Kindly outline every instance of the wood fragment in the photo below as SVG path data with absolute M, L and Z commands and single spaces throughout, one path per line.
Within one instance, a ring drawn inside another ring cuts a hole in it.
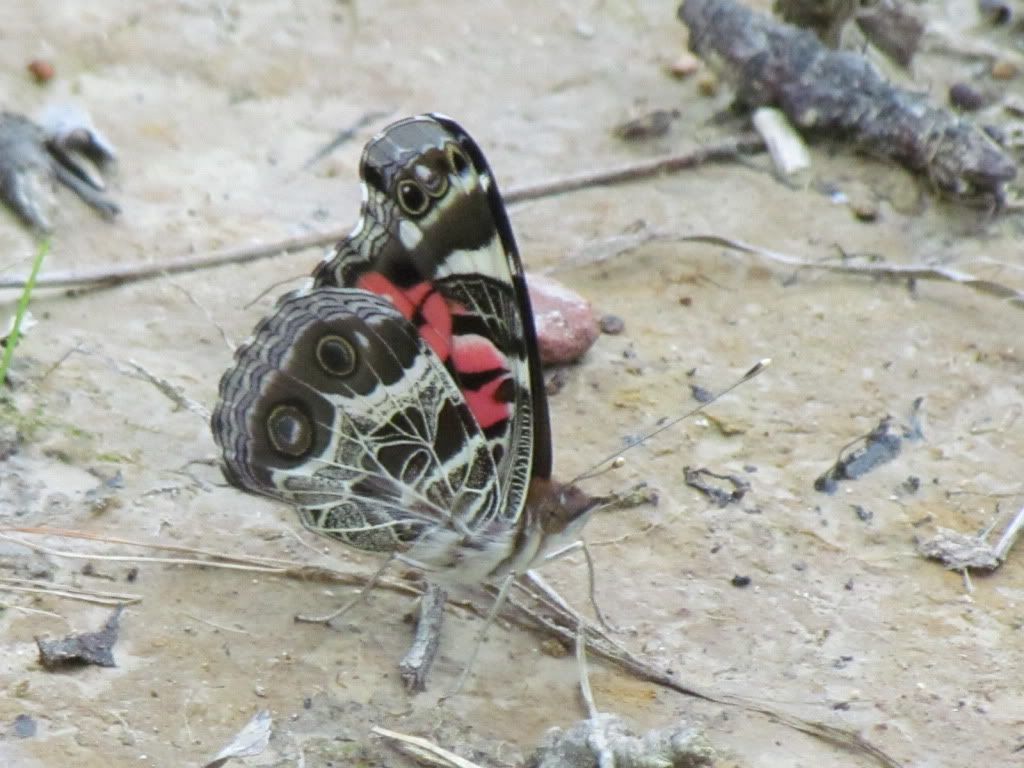
M 917 542 L 917 550 L 923 557 L 940 561 L 949 570 L 963 571 L 966 579 L 968 569 L 987 571 L 994 571 L 1002 565 L 1011 549 L 1024 528 L 1024 507 L 1022 507 L 1011 520 L 995 545 L 990 545 L 987 540 L 987 531 L 979 536 L 971 536 L 940 526 L 933 537 Z
M 924 97 L 888 84 L 859 53 L 830 51 L 811 32 L 778 22 L 733 0 L 687 0 L 679 7 L 679 17 L 690 30 L 689 47 L 735 86 L 737 103 L 751 109 L 769 105 L 779 107 L 799 129 L 814 134 L 846 137 L 858 150 L 898 162 L 910 170 L 924 174 L 940 190 L 959 197 L 990 196 L 998 203 L 1003 201 L 1005 184 L 1016 176 L 1016 164 L 982 130 L 946 109 L 932 106 Z
M 411 693 L 426 691 L 426 679 L 438 650 L 447 594 L 444 589 L 428 583 L 420 600 L 414 641 L 399 664 L 400 675 L 407 691 Z
M 265 709 L 255 714 L 250 720 L 220 752 L 210 761 L 204 764 L 203 768 L 219 768 L 232 759 L 240 759 L 258 755 L 265 751 L 268 746 L 273 722 L 270 712 Z
M 102 629 L 96 632 L 71 634 L 59 640 L 50 641 L 36 637 L 40 662 L 45 669 L 52 670 L 71 665 L 95 665 L 105 667 L 116 667 L 113 655 L 113 647 L 118 638 L 119 622 L 124 606 L 117 606 Z
M 802 139 L 782 112 L 776 108 L 762 107 L 756 110 L 752 117 L 753 125 L 764 140 L 777 172 L 784 177 L 788 177 L 811 166 L 811 161 L 808 149 Z
M 423 738 L 392 731 L 375 725 L 371 730 L 372 733 L 395 742 L 415 757 L 418 761 L 422 761 L 429 765 L 444 766 L 448 768 L 481 768 L 480 766 Z

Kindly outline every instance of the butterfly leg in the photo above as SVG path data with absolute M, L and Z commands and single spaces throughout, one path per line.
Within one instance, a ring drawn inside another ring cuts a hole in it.
M 352 599 L 330 614 L 319 616 L 312 616 L 299 614 L 295 615 L 295 622 L 327 624 L 344 614 L 360 603 L 363 602 L 395 559 L 393 556 L 388 558 L 372 576 L 367 583 L 359 592 L 356 597 Z
M 542 562 L 544 564 L 568 555 L 578 550 L 582 550 L 587 567 L 588 579 L 588 589 L 589 599 L 599 624 L 608 632 L 615 632 L 619 630 L 607 620 L 596 599 L 596 588 L 595 569 L 591 553 L 583 540 L 579 540 L 546 556 Z M 539 580 L 538 586 L 543 583 L 543 588 L 551 595 L 557 595 L 543 580 Z M 558 599 L 566 609 L 575 614 L 573 610 L 558 596 Z M 534 579 L 540 579 L 535 574 Z
M 504 579 L 495 598 L 492 606 L 485 619 L 485 623 L 478 633 L 470 656 L 453 688 L 443 697 L 442 701 L 459 693 L 467 680 L 480 648 L 490 627 L 494 622 L 506 600 L 511 586 L 517 577 L 517 573 L 511 572 Z

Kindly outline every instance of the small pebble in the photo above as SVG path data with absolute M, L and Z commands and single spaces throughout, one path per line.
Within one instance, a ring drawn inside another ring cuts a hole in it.
M 714 394 L 709 390 L 698 385 L 691 385 L 690 386 L 692 398 L 700 403 L 710 403 L 714 398 Z
M 26 714 L 20 714 L 15 717 L 13 729 L 14 735 L 20 738 L 29 738 L 35 736 L 37 732 L 37 723 L 32 717 Z
M 712 97 L 718 94 L 720 84 L 718 79 L 712 72 L 706 72 L 697 80 L 697 89 L 700 95 L 706 97 Z
M 687 52 L 682 52 L 679 57 L 669 64 L 666 68 L 667 73 L 671 76 L 677 79 L 684 79 L 696 73 L 701 68 L 701 63 L 699 59 L 691 53 Z
M 55 68 L 50 62 L 40 59 L 34 59 L 27 65 L 27 69 L 34 79 L 37 84 L 43 84 L 48 82 L 54 78 L 55 74 Z
M 580 20 L 576 23 L 575 30 L 578 37 L 588 40 L 593 38 L 595 35 L 595 29 L 593 25 L 585 21 Z
M 953 107 L 962 111 L 975 111 L 987 105 L 988 101 L 985 94 L 973 84 L 963 82 L 959 82 L 952 85 L 949 90 L 949 102 Z
M 547 656 L 555 658 L 563 658 L 569 655 L 569 650 L 558 640 L 551 637 L 543 639 L 540 644 L 540 650 Z
M 642 141 L 660 137 L 667 134 L 674 119 L 678 118 L 681 113 L 677 110 L 665 110 L 659 109 L 650 112 L 642 116 L 616 126 L 612 131 L 615 136 L 625 141 Z
M 548 396 L 554 396 L 563 390 L 569 380 L 569 376 L 566 368 L 557 368 L 553 373 L 545 382 L 545 391 Z
M 1005 59 L 1001 59 L 994 62 L 991 69 L 991 75 L 994 79 L 1001 80 L 1008 80 L 1016 77 L 1018 73 L 1017 65 L 1010 61 Z
M 583 356 L 596 340 L 599 334 L 598 326 L 590 302 L 577 293 L 551 278 L 538 274 L 529 274 L 527 280 L 537 334 L 541 360 L 544 365 L 572 363 Z
M 601 332 L 608 335 L 617 335 L 622 333 L 625 327 L 624 320 L 619 316 L 612 314 L 605 314 L 599 320 L 599 327 Z
M 752 581 L 751 577 L 743 575 L 734 575 L 730 582 L 732 586 L 739 588 L 744 588 L 750 585 Z
M 858 220 L 866 222 L 872 222 L 877 220 L 879 215 L 879 205 L 874 193 L 867 185 L 853 184 L 846 191 L 847 203 L 851 211 Z
M 870 522 L 873 517 L 873 512 L 859 504 L 857 505 L 851 505 L 858 519 L 864 522 Z
M 978 0 L 978 9 L 981 16 L 989 23 L 995 25 L 1005 25 L 1012 19 L 1013 13 L 1012 9 L 1007 3 L 1002 0 Z

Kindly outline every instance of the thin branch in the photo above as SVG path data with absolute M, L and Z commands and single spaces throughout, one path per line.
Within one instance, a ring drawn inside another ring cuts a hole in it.
M 516 586 L 544 607 L 545 613 L 532 610 L 510 595 L 507 604 L 515 609 L 508 618 L 519 626 L 553 636 L 568 644 L 575 642 L 580 626 L 587 635 L 587 645 L 593 655 L 608 661 L 636 677 L 685 695 L 761 714 L 779 723 L 843 748 L 869 756 L 886 768 L 900 768 L 898 762 L 854 731 L 811 720 L 776 709 L 766 704 L 728 693 L 716 693 L 677 679 L 671 674 L 649 664 L 610 638 L 594 625 L 580 621 L 579 614 L 574 611 L 567 612 L 554 600 L 517 582 Z M 366 584 L 366 578 L 318 567 L 295 563 L 294 567 L 270 568 L 262 564 L 247 568 L 256 571 L 277 573 L 283 576 L 308 581 L 317 579 L 349 583 Z M 127 560 L 143 563 L 166 562 L 169 558 L 101 556 L 51 550 L 0 533 L 0 537 L 61 557 Z M 245 556 L 211 553 L 228 563 L 215 560 L 176 560 L 182 564 L 212 567 L 244 569 Z M 381 580 L 381 587 L 418 596 L 419 591 L 407 584 Z M 489 613 L 474 604 L 457 603 L 479 615 Z M 44 529 L 22 529 L 37 533 L 58 534 Z M 80 535 L 93 540 L 104 541 L 100 536 Z M 139 542 L 130 542 L 134 546 L 150 546 Z M 156 548 L 166 548 L 162 545 L 152 545 Z
M 307 249 L 328 246 L 346 237 L 352 230 L 348 228 L 317 232 L 256 245 L 250 245 L 218 250 L 198 256 L 179 257 L 153 263 L 126 265 L 107 265 L 88 270 L 76 270 L 52 272 L 39 277 L 35 283 L 37 288 L 97 288 L 112 287 L 120 284 L 233 264 L 241 264 Z M 763 151 L 764 144 L 760 137 L 746 135 L 683 153 L 599 171 L 585 173 L 512 188 L 504 195 L 505 203 L 512 204 L 553 196 L 590 187 L 623 183 L 694 168 L 707 163 L 733 160 L 742 155 Z M 0 289 L 21 289 L 25 283 L 25 277 L 0 278 Z
M 699 242 L 722 246 L 793 267 L 846 274 L 855 274 L 901 281 L 928 280 L 955 283 L 987 295 L 1006 300 L 1010 304 L 1024 308 L 1024 293 L 1005 285 L 977 277 L 965 272 L 940 266 L 922 265 L 825 263 L 811 262 L 785 254 L 745 243 L 739 240 L 712 235 L 679 236 L 678 241 Z
M 445 766 L 452 768 L 481 768 L 479 765 L 463 758 L 423 738 L 392 731 L 375 725 L 370 731 L 374 734 L 399 743 L 419 761 L 427 762 L 432 765 Z

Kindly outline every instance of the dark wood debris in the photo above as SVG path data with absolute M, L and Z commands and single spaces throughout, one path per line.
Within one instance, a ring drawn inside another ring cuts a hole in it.
M 740 501 L 750 489 L 750 484 L 743 479 L 734 475 L 714 473 L 704 468 L 696 469 L 686 466 L 684 470 L 684 482 L 689 486 L 699 491 L 709 498 L 716 506 L 723 507 Z
M 94 665 L 106 667 L 116 667 L 112 652 L 118 638 L 119 620 L 124 606 L 118 606 L 106 622 L 102 630 L 97 632 L 72 634 L 61 639 L 52 641 L 36 638 L 41 665 L 50 671 L 69 665 Z
M 899 456 L 904 439 L 918 440 L 923 437 L 919 417 L 922 399 L 917 397 L 912 406 L 909 425 L 898 425 L 891 416 L 883 417 L 872 431 L 852 443 L 843 449 L 835 463 L 814 481 L 814 490 L 832 495 L 838 488 L 838 483 L 843 480 L 854 480 Z
M 925 174 L 939 190 L 959 196 L 987 195 L 1001 203 L 1005 184 L 1016 176 L 1016 165 L 981 129 L 950 111 L 930 104 L 926 98 L 887 83 L 863 56 L 853 52 L 828 50 L 812 32 L 781 23 L 731 0 L 687 0 L 679 7 L 679 17 L 690 30 L 689 47 L 735 87 L 737 104 L 752 110 L 766 105 L 780 108 L 799 130 L 815 135 L 844 138 L 861 151 L 900 163 L 911 170 Z

